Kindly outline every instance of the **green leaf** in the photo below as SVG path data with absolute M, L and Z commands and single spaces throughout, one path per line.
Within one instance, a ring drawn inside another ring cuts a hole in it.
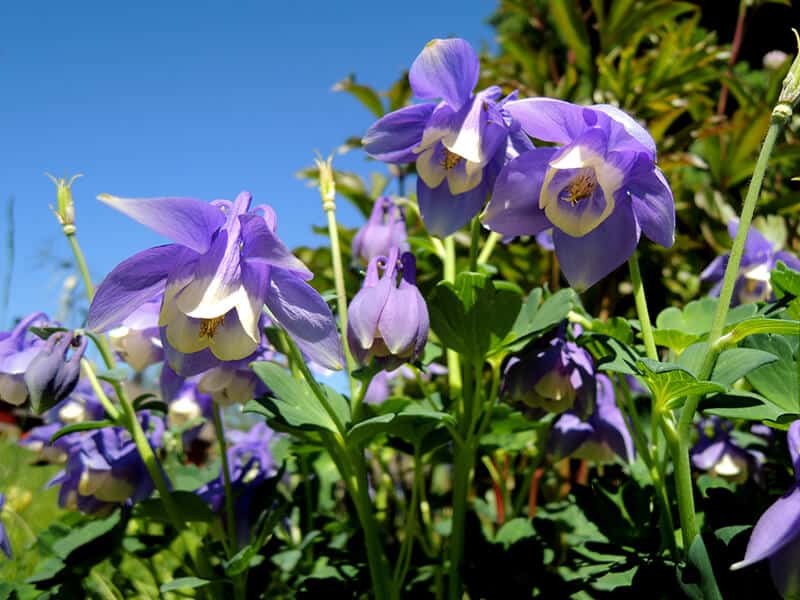
M 63 428 L 54 433 L 50 439 L 50 444 L 51 444 L 63 436 L 76 432 L 98 429 L 116 425 L 112 420 L 102 420 L 100 421 L 95 421 L 83 422 L 70 425 Z
M 747 379 L 754 389 L 764 396 L 767 400 L 788 412 L 795 413 L 800 412 L 800 382 L 798 378 L 798 371 L 797 360 L 795 356 L 796 351 L 785 337 L 777 335 L 761 335 L 748 338 L 744 344 L 749 348 L 768 352 L 776 356 L 778 360 L 760 367 L 747 375 Z
M 378 93 L 371 88 L 367 86 L 355 83 L 355 76 L 351 74 L 346 78 L 338 82 L 333 86 L 332 91 L 337 92 L 343 91 L 351 94 L 357 99 L 369 110 L 377 117 L 382 117 L 385 113 L 384 108 Z
M 189 491 L 172 491 L 171 495 L 172 499 L 180 508 L 180 516 L 184 522 L 210 522 L 217 517 L 202 499 L 194 493 Z M 168 522 L 167 512 L 160 498 L 151 498 L 137 504 L 135 508 L 135 515 L 140 518 L 163 522 Z
M 495 535 L 493 543 L 502 544 L 506 550 L 513 545 L 521 540 L 531 537 L 536 534 L 530 519 L 521 517 L 517 517 L 510 520 L 502 525 Z
M 164 402 L 160 400 L 156 399 L 152 399 L 140 403 L 136 409 L 137 411 L 141 411 L 148 410 L 162 413 L 167 414 L 169 410 L 168 405 Z
M 336 423 L 323 406 L 306 381 L 294 379 L 288 371 L 283 367 L 271 362 L 255 362 L 250 365 L 256 374 L 272 391 L 273 396 L 260 398 L 255 401 L 264 409 L 263 414 L 269 418 L 278 418 L 290 427 L 299 428 L 323 429 L 333 432 L 339 432 Z M 346 400 L 333 390 L 325 386 L 321 386 L 334 412 L 342 424 L 346 425 L 350 420 L 349 406 Z
M 562 322 L 578 303 L 577 294 L 570 288 L 566 288 L 555 293 L 542 302 L 543 292 L 542 288 L 536 288 L 530 294 L 517 315 L 508 338 L 504 343 L 503 349 L 513 352 L 519 350 L 525 346 L 535 334 L 549 329 Z
M 69 331 L 68 329 L 61 327 L 29 327 L 28 330 L 35 335 L 40 338 L 45 340 L 55 333 Z
M 724 391 L 723 387 L 718 384 L 708 381 L 700 381 L 689 371 L 674 363 L 661 363 L 647 359 L 640 359 L 636 365 L 657 404 L 668 409 L 679 408 L 687 395 L 703 395 L 714 392 Z
M 555 24 L 555 30 L 569 49 L 574 53 L 577 65 L 582 72 L 589 73 L 593 71 L 592 51 L 586 27 L 581 15 L 579 3 L 574 0 L 549 0 L 549 13 Z
M 688 303 L 683 310 L 674 307 L 670 307 L 663 310 L 656 319 L 655 341 L 659 345 L 665 346 L 677 353 L 681 353 L 689 346 L 704 339 L 710 331 L 718 303 L 716 298 L 707 297 Z M 757 309 L 755 305 L 742 305 L 729 311 L 726 320 L 726 324 L 730 325 L 746 319 L 756 313 Z
M 52 547 L 54 554 L 62 560 L 66 559 L 72 552 L 94 541 L 111 532 L 121 523 L 121 511 L 115 510 L 112 514 L 105 518 L 92 521 L 82 526 L 72 530 L 69 534 L 55 542 Z
M 610 371 L 630 375 L 638 375 L 639 372 L 635 365 L 642 357 L 631 347 L 615 338 L 587 331 L 580 339 L 582 344 L 595 358 L 598 370 Z
M 754 421 L 788 422 L 795 419 L 798 411 L 787 411 L 766 400 L 758 394 L 742 391 L 731 391 L 721 394 L 715 394 L 701 401 L 700 410 L 705 414 L 714 415 L 729 419 L 740 419 Z
M 698 535 L 690 546 L 688 554 L 688 564 L 684 567 L 679 569 L 680 576 L 679 581 L 681 587 L 686 595 L 693 600 L 722 600 L 722 596 L 717 586 L 711 563 L 702 537 Z
M 400 438 L 414 445 L 418 445 L 429 432 L 445 422 L 455 425 L 455 419 L 452 415 L 431 409 L 414 401 L 410 401 L 398 412 L 392 412 L 367 419 L 353 426 L 348 433 L 349 442 L 356 445 L 363 445 L 378 435 L 385 434 Z
M 739 534 L 747 530 L 752 529 L 753 525 L 749 524 L 744 525 L 735 525 L 723 527 L 714 532 L 715 536 L 727 546 Z
M 788 304 L 787 313 L 792 319 L 800 319 L 800 272 L 791 269 L 785 265 L 782 261 L 778 261 L 776 266 L 771 273 L 771 285 L 778 299 L 782 299 L 785 297 L 791 298 Z
M 697 480 L 697 486 L 703 497 L 708 499 L 708 489 L 717 489 L 721 488 L 729 491 L 734 492 L 736 487 L 734 483 L 727 480 L 721 477 L 716 477 L 706 474 L 702 474 Z
M 724 338 L 727 345 L 734 345 L 745 338 L 753 335 L 770 333 L 783 335 L 800 336 L 800 321 L 775 318 L 759 317 L 749 318 L 738 323 L 725 334 Z
M 447 282 L 442 282 L 437 285 L 430 297 L 428 303 L 432 328 L 446 346 L 464 355 L 472 362 L 479 362 L 483 360 L 490 348 L 498 346 L 512 328 L 521 304 L 521 299 L 514 286 L 503 282 L 494 283 L 487 275 L 471 272 L 464 272 L 459 274 L 454 284 Z
M 755 369 L 777 361 L 778 357 L 767 351 L 748 348 L 735 348 L 722 352 L 718 358 L 710 379 L 724 385 L 731 385 Z
M 195 589 L 203 587 L 211 583 L 211 580 L 204 579 L 190 576 L 191 577 L 183 577 L 175 579 L 167 583 L 161 585 L 159 589 L 162 593 L 170 592 L 178 590 Z

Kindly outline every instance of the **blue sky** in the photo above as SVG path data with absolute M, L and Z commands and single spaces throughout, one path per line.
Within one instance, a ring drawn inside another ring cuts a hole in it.
M 68 248 L 47 206 L 55 201 L 54 185 L 42 175 L 85 174 L 74 186 L 78 233 L 95 281 L 132 253 L 164 241 L 96 201 L 97 193 L 142 197 L 168 195 L 231 199 L 244 188 L 277 210 L 280 236 L 291 246 L 317 242 L 309 228 L 323 221 L 319 198 L 293 174 L 311 162 L 315 149 L 326 155 L 350 135 L 363 133 L 374 117 L 348 95 L 333 93 L 330 86 L 350 73 L 381 90 L 389 85 L 432 37 L 459 36 L 476 45 L 493 44 L 492 31 L 484 22 L 495 6 L 492 2 L 441 3 L 428 0 L 408 0 L 400 4 L 369 1 L 238 2 L 48 2 L 34 0 L 0 3 L 0 205 L 14 195 L 16 251 L 10 305 L 0 316 L 0 327 L 8 327 L 12 318 L 36 310 L 56 312 L 62 280 L 42 253 L 68 258 Z M 368 165 L 359 152 L 336 158 L 337 166 L 366 173 L 376 165 Z M 350 226 L 360 222 L 356 212 L 340 201 L 339 219 Z M 0 241 L 0 271 L 6 263 L 5 242 Z

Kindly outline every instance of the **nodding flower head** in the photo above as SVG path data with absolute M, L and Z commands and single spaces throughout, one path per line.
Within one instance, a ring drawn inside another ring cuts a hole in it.
M 758 476 L 764 460 L 763 454 L 757 451 L 744 448 L 738 444 L 731 434 L 733 427 L 732 422 L 716 417 L 712 417 L 701 420 L 698 424 L 699 439 L 690 452 L 691 460 L 694 467 L 711 475 L 736 483 L 742 483 L 752 475 Z
M 123 199 L 106 195 L 99 197 L 102 201 L 175 242 L 140 252 L 117 266 L 99 286 L 89 311 L 88 322 L 92 329 L 104 331 L 118 325 L 136 309 L 156 296 L 162 296 L 159 319 L 165 353 L 194 357 L 198 355 L 210 361 L 220 362 L 241 360 L 255 353 L 261 344 L 261 320 L 265 304 L 275 323 L 283 328 L 312 360 L 331 369 L 340 368 L 343 362 L 340 341 L 331 311 L 318 293 L 305 282 L 314 276 L 276 236 L 276 215 L 269 206 L 261 205 L 250 209 L 251 195 L 243 191 L 234 201 L 220 200 L 208 203 L 188 198 Z
M 385 370 L 393 370 L 405 362 L 413 361 L 420 355 L 427 341 L 429 329 L 429 317 L 426 304 L 416 285 L 416 262 L 413 255 L 406 252 L 398 257 L 399 251 L 395 247 L 387 257 L 379 256 L 370 261 L 362 289 L 356 295 L 348 308 L 348 344 L 353 355 L 361 364 L 367 364 L 374 360 Z
M 791 269 L 800 270 L 800 259 L 771 242 L 752 226 L 748 231 L 739 270 L 735 284 L 732 301 L 734 305 L 773 300 L 774 295 L 770 282 L 770 275 L 779 260 Z M 713 296 L 719 296 L 730 254 L 726 253 L 715 258 L 701 274 L 701 279 L 714 284 L 709 293 Z M 738 221 L 731 219 L 728 224 L 728 232 L 731 239 L 735 239 L 739 225 Z
M 80 361 L 87 346 L 87 336 L 77 336 L 71 332 L 56 332 L 51 335 L 45 344 L 27 367 L 24 377 L 33 411 L 39 413 L 48 410 L 63 400 L 76 388 L 80 375 Z
M 416 98 L 440 101 L 409 106 L 388 114 L 371 126 L 363 140 L 365 150 L 373 157 L 392 164 L 415 163 L 417 172 L 417 196 L 422 216 L 428 230 L 438 236 L 449 235 L 464 225 L 480 211 L 493 186 L 497 175 L 508 157 L 533 147 L 505 109 L 505 104 L 516 97 L 516 92 L 501 100 L 501 89 L 495 85 L 474 93 L 479 78 L 480 66 L 478 56 L 472 47 L 463 39 L 434 39 L 425 46 L 410 68 L 408 80 Z
M 584 349 L 566 338 L 565 328 L 562 327 L 545 345 L 539 345 L 510 360 L 505 370 L 502 394 L 513 404 L 517 404 L 534 415 L 539 416 L 545 412 L 560 413 L 571 411 L 581 419 L 588 417 L 595 407 L 596 387 L 592 356 Z
M 52 324 L 44 313 L 37 312 L 29 315 L 22 319 L 10 332 L 0 332 L 0 400 L 16 406 L 22 405 L 28 399 L 28 392 L 24 377 L 25 371 L 47 342 L 32 332 L 31 327 L 42 327 Z
M 392 248 L 397 248 L 404 250 L 408 249 L 406 227 L 404 217 L 400 208 L 389 196 L 382 196 L 375 201 L 369 220 L 356 234 L 352 243 L 352 254 L 354 262 L 359 259 L 368 264 L 376 256 L 388 255 Z

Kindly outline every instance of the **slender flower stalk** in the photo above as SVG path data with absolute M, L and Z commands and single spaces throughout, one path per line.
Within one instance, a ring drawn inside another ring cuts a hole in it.
M 451 395 L 461 389 L 462 385 L 460 364 L 458 354 L 449 348 L 446 353 L 448 372 L 448 378 Z M 456 258 L 455 243 L 452 236 L 449 236 L 444 239 L 445 254 L 443 275 L 446 282 L 454 283 L 456 276 Z
M 478 264 L 483 264 L 487 263 L 498 241 L 502 238 L 501 234 L 492 231 L 487 238 L 482 248 L 477 260 Z
M 331 245 L 331 252 L 334 274 L 335 286 L 337 297 L 337 305 L 342 331 L 347 332 L 347 300 L 336 217 L 336 207 L 335 203 L 336 189 L 332 165 L 332 156 L 325 160 L 319 158 L 315 160 L 319 171 L 320 193 L 327 218 L 328 232 Z M 357 384 L 351 374 L 355 369 L 355 363 L 348 347 L 347 339 L 343 334 L 342 341 L 344 354 L 347 366 L 348 380 L 352 398 L 357 398 L 356 389 Z M 353 405 L 353 413 L 357 414 L 358 406 Z
M 628 261 L 633 289 L 636 308 L 640 323 L 643 341 L 648 358 L 654 360 L 658 360 L 658 356 L 653 334 L 653 330 L 649 314 L 645 292 L 642 281 L 639 265 L 638 256 L 636 250 Z
M 759 154 L 739 219 L 739 226 L 733 245 L 720 292 L 719 302 L 708 338 L 708 349 L 698 375 L 699 379 L 707 379 L 713 370 L 719 353 L 718 343 L 722 335 L 729 308 L 731 303 L 748 233 L 761 190 L 768 163 L 778 137 L 791 117 L 793 100 L 783 98 L 772 112 L 771 123 Z M 696 522 L 693 495 L 689 452 L 692 421 L 702 397 L 695 395 L 687 398 L 679 419 L 677 430 L 677 439 L 670 446 L 676 472 L 676 481 L 681 519 L 684 536 L 684 547 L 686 552 L 699 532 Z

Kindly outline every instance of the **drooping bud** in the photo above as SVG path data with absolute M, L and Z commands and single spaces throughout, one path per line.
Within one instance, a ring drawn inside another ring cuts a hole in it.
M 384 369 L 390 371 L 418 357 L 426 345 L 429 329 L 429 316 L 426 304 L 416 285 L 416 262 L 414 256 L 407 252 L 398 258 L 399 251 L 394 247 L 388 257 L 380 256 L 372 259 L 368 265 L 367 274 L 362 288 L 354 298 L 348 309 L 348 343 L 353 356 L 362 364 L 369 364 L 373 359 Z M 379 275 L 379 269 L 383 269 L 383 275 Z
M 581 420 L 589 416 L 595 405 L 596 389 L 593 361 L 588 352 L 565 338 L 561 331 L 544 347 L 535 348 L 522 356 L 511 360 L 506 368 L 503 387 L 503 393 L 512 404 L 521 404 L 530 409 L 558 414 L 567 411 L 573 411 Z
M 42 413 L 67 397 L 74 389 L 78 382 L 80 375 L 80 362 L 87 345 L 87 340 L 85 336 L 76 336 L 71 332 L 58 332 L 51 335 L 42 349 L 30 363 L 25 373 L 24 377 L 33 410 L 37 413 Z
M 352 242 L 352 255 L 354 261 L 360 259 L 367 263 L 377 256 L 388 255 L 391 249 L 395 247 L 404 250 L 408 249 L 406 227 L 402 212 L 390 197 L 382 196 L 375 201 L 371 214 L 367 223 L 359 229 Z
M 69 235 L 75 233 L 75 228 L 74 224 L 75 220 L 74 204 L 72 196 L 71 187 L 75 180 L 82 176 L 82 174 L 77 174 L 68 179 L 66 178 L 57 178 L 49 174 L 45 174 L 56 185 L 57 193 L 57 203 L 55 211 L 56 216 L 67 234 Z

